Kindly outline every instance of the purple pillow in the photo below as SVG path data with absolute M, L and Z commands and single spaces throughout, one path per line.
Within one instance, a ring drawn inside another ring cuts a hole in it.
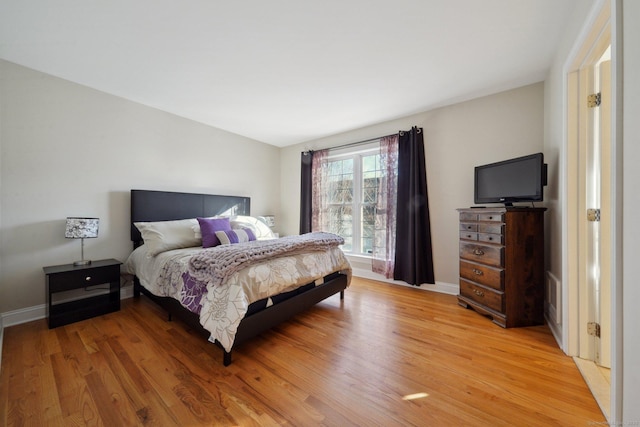
M 202 237 L 202 246 L 205 248 L 217 246 L 222 244 L 216 235 L 216 231 L 224 231 L 231 230 L 230 222 L 229 218 L 202 218 L 198 217 L 197 219 L 199 223 Z
M 217 231 L 216 234 L 218 238 L 222 245 L 225 245 L 239 243 L 243 243 L 256 240 L 256 236 L 250 229 L 246 228 L 242 228 L 240 229 Z

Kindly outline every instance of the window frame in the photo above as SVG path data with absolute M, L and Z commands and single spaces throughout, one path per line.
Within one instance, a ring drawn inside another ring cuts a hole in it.
M 363 157 L 380 153 L 380 138 L 366 143 L 355 146 L 331 149 L 327 158 L 327 162 L 337 161 L 347 159 L 353 159 L 353 192 L 351 205 L 352 215 L 352 221 L 351 250 L 342 250 L 349 255 L 372 258 L 373 253 L 362 253 L 362 238 L 363 234 L 362 211 L 365 204 L 363 198 L 364 186 L 363 163 Z M 327 208 L 333 204 L 327 203 Z M 358 251 L 354 251 L 357 247 Z

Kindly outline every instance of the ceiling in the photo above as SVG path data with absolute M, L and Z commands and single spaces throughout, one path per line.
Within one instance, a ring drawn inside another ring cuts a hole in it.
M 269 144 L 284 146 L 315 139 L 544 80 L 565 24 L 578 0 L 334 0 L 312 1 L 290 0 L 181 0 L 0 0 L 0 57 L 5 60 Z

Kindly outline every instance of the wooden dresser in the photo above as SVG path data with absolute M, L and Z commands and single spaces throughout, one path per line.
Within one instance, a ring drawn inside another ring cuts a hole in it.
M 544 323 L 544 212 L 547 208 L 499 207 L 497 208 L 478 208 L 458 209 L 460 222 L 460 293 L 458 297 L 458 303 L 465 308 L 469 307 L 482 314 L 491 317 L 494 323 L 506 328 L 538 325 Z

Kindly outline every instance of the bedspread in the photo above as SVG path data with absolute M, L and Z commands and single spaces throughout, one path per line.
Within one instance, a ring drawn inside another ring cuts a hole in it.
M 136 275 L 144 286 L 157 296 L 170 296 L 180 301 L 182 305 L 199 315 L 201 324 L 211 333 L 209 340 L 213 342 L 217 340 L 227 352 L 231 350 L 237 329 L 252 302 L 295 289 L 300 286 L 316 281 L 320 285 L 324 276 L 337 271 L 346 273 L 350 282 L 351 270 L 350 265 L 340 248 L 336 246 L 323 251 L 314 251 L 263 259 L 228 275 L 221 285 L 194 277 L 189 270 L 190 259 L 202 252 L 202 248 L 193 248 L 168 251 L 155 257 L 144 256 L 144 245 L 135 251 L 125 264 L 125 271 Z

